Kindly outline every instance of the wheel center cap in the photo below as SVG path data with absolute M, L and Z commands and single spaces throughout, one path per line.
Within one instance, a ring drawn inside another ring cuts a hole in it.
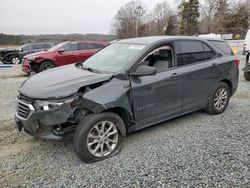
M 105 136 L 103 134 L 100 138 L 100 141 L 104 141 L 105 140 Z

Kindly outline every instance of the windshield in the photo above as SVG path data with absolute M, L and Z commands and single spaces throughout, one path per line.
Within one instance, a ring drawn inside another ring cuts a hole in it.
M 100 71 L 109 72 L 110 72 L 114 73 L 119 71 L 124 68 L 134 56 L 145 47 L 145 45 L 137 44 L 114 43 L 107 47 L 102 50 L 90 58 L 86 60 L 83 64 L 84 67 L 86 67 Z
M 61 43 L 60 43 L 54 46 L 48 50 L 48 52 L 52 52 L 57 51 L 63 47 L 64 45 L 68 43 L 69 42 L 63 42 Z

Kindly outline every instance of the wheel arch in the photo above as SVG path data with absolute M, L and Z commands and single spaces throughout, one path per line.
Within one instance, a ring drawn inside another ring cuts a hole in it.
M 219 82 L 223 82 L 226 83 L 229 87 L 230 91 L 230 95 L 232 95 L 233 91 L 233 85 L 231 81 L 227 79 L 222 80 Z
M 31 61 L 30 64 L 31 70 L 36 71 L 34 72 L 39 72 L 39 68 L 41 64 L 47 61 L 48 62 L 50 62 L 54 64 L 56 68 L 57 66 L 53 60 L 49 59 L 44 59 L 40 61 Z
M 110 112 L 114 113 L 120 117 L 123 121 L 126 127 L 126 131 L 128 131 L 129 126 L 131 125 L 132 117 L 130 113 L 124 108 L 120 107 L 115 107 L 108 109 L 102 112 Z

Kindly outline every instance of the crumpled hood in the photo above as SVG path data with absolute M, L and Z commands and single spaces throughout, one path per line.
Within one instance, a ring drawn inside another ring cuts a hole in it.
M 28 58 L 26 59 L 33 57 L 33 56 L 46 55 L 51 53 L 55 53 L 54 52 L 42 51 L 38 52 L 37 52 L 29 54 L 24 56 L 24 58 Z
M 66 97 L 74 94 L 83 86 L 87 86 L 96 83 L 105 81 L 111 78 L 114 74 L 101 74 L 95 73 L 79 68 L 74 64 L 64 66 L 48 70 L 35 75 L 30 78 L 23 83 L 19 89 L 19 92 L 28 97 L 38 99 L 53 99 Z

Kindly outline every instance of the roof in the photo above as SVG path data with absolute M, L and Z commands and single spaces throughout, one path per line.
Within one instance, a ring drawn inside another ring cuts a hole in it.
M 190 36 L 151 36 L 147 37 L 142 37 L 126 39 L 118 41 L 120 43 L 130 43 L 143 44 L 147 44 L 145 45 L 161 41 L 173 40 L 184 39 L 189 40 L 187 39 L 192 40 L 201 40 L 199 41 L 206 40 L 217 40 L 219 39 L 207 38 L 202 38 Z M 222 41 L 221 39 L 220 41 Z

